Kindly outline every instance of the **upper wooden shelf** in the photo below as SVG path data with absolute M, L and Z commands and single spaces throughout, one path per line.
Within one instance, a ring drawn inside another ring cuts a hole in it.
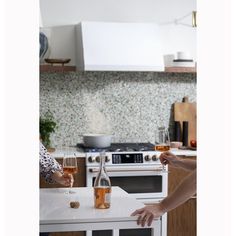
M 43 64 L 41 65 L 40 66 L 40 72 L 74 72 L 76 71 L 76 66 L 60 65 L 61 66 L 57 65 Z M 196 73 L 196 67 L 165 67 L 165 71 L 163 72 L 172 73 Z
M 196 73 L 196 67 L 165 67 L 165 72 L 181 73 Z

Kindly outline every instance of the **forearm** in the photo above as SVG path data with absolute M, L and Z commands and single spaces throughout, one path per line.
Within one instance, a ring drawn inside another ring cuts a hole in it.
M 63 174 L 61 172 L 57 171 L 56 170 L 53 174 L 52 172 L 51 179 L 55 182 L 59 182 Z
M 164 199 L 161 202 L 162 207 L 165 209 L 165 212 L 169 211 L 177 207 L 186 201 L 193 196 L 196 192 L 196 168 L 195 170 L 191 172 L 188 176 L 184 178 L 174 191 L 170 194 Z
M 186 170 L 192 171 L 196 169 L 196 160 L 192 160 L 184 158 L 178 158 L 179 160 L 177 164 L 178 166 L 179 167 Z

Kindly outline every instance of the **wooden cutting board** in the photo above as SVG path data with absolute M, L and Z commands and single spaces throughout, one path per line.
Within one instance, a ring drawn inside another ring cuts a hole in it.
M 191 103 L 189 102 L 187 97 L 183 97 L 183 102 L 180 102 L 174 103 L 174 121 L 180 121 L 181 125 L 181 137 L 182 135 L 183 125 L 183 121 L 187 121 L 189 122 L 188 127 L 188 143 L 190 147 L 190 140 L 195 140 L 197 139 L 196 134 L 196 125 L 197 120 L 196 111 L 196 102 Z

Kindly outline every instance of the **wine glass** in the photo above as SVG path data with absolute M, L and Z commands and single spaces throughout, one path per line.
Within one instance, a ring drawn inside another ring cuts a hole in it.
M 155 134 L 155 149 L 156 151 L 160 151 L 162 152 L 170 150 L 170 141 L 168 129 L 164 127 L 159 127 Z M 162 171 L 165 171 L 165 166 L 164 164 L 166 163 L 163 163 L 162 166 Z
M 63 171 L 64 173 L 70 175 L 68 174 L 72 175 L 77 173 L 78 172 L 77 163 L 76 155 L 77 154 L 73 153 L 72 154 L 67 151 L 64 153 L 63 162 Z M 69 190 L 70 191 L 66 192 L 67 194 L 74 193 L 73 191 Z M 70 189 L 72 189 L 73 184 L 71 184 Z

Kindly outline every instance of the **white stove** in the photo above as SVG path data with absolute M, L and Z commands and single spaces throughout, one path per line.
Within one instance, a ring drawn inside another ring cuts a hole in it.
M 111 182 L 112 186 L 119 186 L 138 200 L 145 204 L 156 203 L 163 199 L 167 195 L 168 179 L 168 171 L 166 166 L 162 166 L 159 158 L 160 152 L 155 150 L 154 144 L 148 143 L 113 143 L 108 149 L 102 149 L 84 148 L 86 156 L 86 183 L 87 187 L 92 187 L 95 179 L 99 170 L 100 154 L 104 150 L 106 155 L 105 164 L 106 170 Z M 161 236 L 166 236 L 166 232 L 167 224 L 166 215 L 161 217 L 162 223 Z

